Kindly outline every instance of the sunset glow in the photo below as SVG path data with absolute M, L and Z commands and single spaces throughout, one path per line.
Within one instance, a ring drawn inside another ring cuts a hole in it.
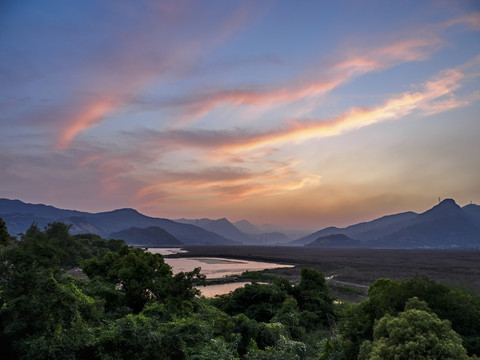
M 317 229 L 327 226 L 343 226 L 399 211 L 422 211 L 432 206 L 438 198 L 453 197 L 459 205 L 480 201 L 480 5 L 479 1 L 328 2 L 260 1 L 111 1 L 74 3 L 49 0 L 11 2 L 0 10 L 0 138 L 0 197 L 94 212 L 130 207 L 150 216 L 169 218 L 228 218 L 231 222 L 246 219 L 253 223 Z

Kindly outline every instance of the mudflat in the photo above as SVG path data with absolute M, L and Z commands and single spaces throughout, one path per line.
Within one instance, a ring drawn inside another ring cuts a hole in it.
M 293 247 L 230 246 L 197 246 L 184 248 L 189 252 L 176 255 L 182 257 L 219 257 L 237 259 L 242 259 L 291 264 L 296 265 L 292 268 L 269 269 L 268 273 L 284 276 L 293 282 L 298 281 L 301 269 L 305 267 L 310 267 L 322 272 L 328 277 L 332 276 L 337 284 L 346 284 L 364 287 L 371 285 L 374 281 L 380 278 L 387 278 L 399 280 L 409 279 L 415 276 L 427 276 L 431 279 L 444 284 L 457 286 L 463 289 L 480 292 L 480 250 L 394 249 L 332 249 Z

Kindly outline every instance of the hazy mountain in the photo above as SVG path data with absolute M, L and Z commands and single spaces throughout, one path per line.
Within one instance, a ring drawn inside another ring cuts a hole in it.
M 1 199 L 0 201 L 0 215 L 7 225 L 10 234 L 15 235 L 23 233 L 35 222 L 40 228 L 44 228 L 49 222 L 60 221 L 72 216 L 78 216 L 88 214 L 73 210 L 65 210 L 42 204 L 27 204 L 19 200 Z
M 330 235 L 324 236 L 315 240 L 310 243 L 304 246 L 311 247 L 335 248 L 359 248 L 364 246 L 362 242 L 358 240 L 355 240 L 343 234 L 334 234 Z
M 299 236 L 288 237 L 282 230 L 280 230 L 277 228 L 270 225 L 261 225 L 260 228 L 254 225 L 246 220 L 240 220 L 242 221 L 235 222 L 234 225 L 243 232 L 247 234 L 256 239 L 258 245 L 267 245 L 284 244 Z
M 112 238 L 125 240 L 130 245 L 158 247 L 163 246 L 178 246 L 184 244 L 172 235 L 160 227 L 152 226 L 153 227 L 143 228 L 133 227 L 117 232 L 111 234 Z
M 58 219 L 78 215 L 87 214 L 87 213 L 74 210 L 69 210 L 59 209 L 52 206 L 41 204 L 28 204 L 23 202 L 19 200 L 12 200 L 1 198 L 0 201 L 0 214 L 11 214 L 34 215 L 41 217 L 53 219 Z
M 480 228 L 480 205 L 470 204 L 468 205 L 467 205 L 462 208 L 467 215 L 471 222 Z
M 257 240 L 258 245 L 268 245 L 283 244 L 288 243 L 291 239 L 284 234 L 284 233 L 276 231 L 272 232 L 267 232 L 259 234 L 253 235 Z
M 204 229 L 220 235 L 228 239 L 241 242 L 245 244 L 255 244 L 256 242 L 254 238 L 242 232 L 225 218 L 222 218 L 217 220 L 213 220 L 205 218 L 199 219 L 182 219 L 184 218 L 175 220 L 175 221 L 187 224 L 190 224 L 198 226 Z
M 112 211 L 99 213 L 91 213 L 60 209 L 50 206 L 24 203 L 18 200 L 0 199 L 0 216 L 4 219 L 11 234 L 24 233 L 33 222 L 37 222 L 39 227 L 43 228 L 48 222 L 59 221 L 72 225 L 72 233 L 92 232 L 105 237 L 110 237 L 112 233 L 133 227 L 145 228 L 153 226 L 159 227 L 170 233 L 184 244 L 197 245 L 232 245 L 240 243 L 194 225 L 178 223 L 171 220 L 146 216 L 133 209 L 120 209 Z
M 469 215 L 451 199 L 446 199 L 431 209 L 419 215 L 407 225 L 387 235 L 383 238 L 373 242 L 374 246 L 399 247 L 434 247 L 439 248 L 462 247 L 480 247 L 480 229 L 470 219 Z
M 354 241 L 361 241 L 364 247 L 385 247 L 400 248 L 423 247 L 443 248 L 460 247 L 480 247 L 480 206 L 472 204 L 460 207 L 451 199 L 447 199 L 423 213 L 406 212 L 382 217 L 371 221 L 352 225 L 344 228 L 328 227 L 291 242 L 287 242 L 287 237 L 283 232 L 273 231 L 265 232 L 266 226 L 257 227 L 245 220 L 236 223 L 240 228 L 254 230 L 259 232 L 247 234 L 224 218 L 216 220 L 205 219 L 191 220 L 183 219 L 176 221 L 146 216 L 133 209 L 122 209 L 99 213 L 92 213 L 61 209 L 41 204 L 27 204 L 17 200 L 0 199 L 0 216 L 6 222 L 9 232 L 13 235 L 24 233 L 34 221 L 41 229 L 50 222 L 61 221 L 71 225 L 71 233 L 91 232 L 107 238 L 123 230 L 128 230 L 139 236 L 146 236 L 153 241 L 155 230 L 142 231 L 130 228 L 146 229 L 152 227 L 161 228 L 158 230 L 159 241 L 163 238 L 160 230 L 164 230 L 185 245 L 214 245 L 253 244 L 264 245 L 283 244 L 304 246 L 322 238 L 324 246 L 330 246 L 337 237 L 329 237 L 336 234 L 342 234 Z M 348 239 L 344 239 L 342 244 L 348 244 Z
M 401 228 L 406 225 L 410 221 L 419 215 L 411 211 L 397 214 L 384 216 L 369 222 L 364 222 L 346 227 L 347 228 L 328 227 L 309 235 L 294 241 L 290 244 L 295 245 L 305 245 L 315 240 L 320 237 L 336 234 L 344 234 L 352 238 L 364 241 L 372 240 L 382 238 L 393 231 Z
M 242 220 L 234 223 L 235 227 L 236 227 L 241 231 L 247 234 L 259 234 L 261 231 L 254 225 L 248 221 L 246 220 Z
M 415 248 L 421 247 L 442 248 L 465 247 L 480 247 L 480 207 L 472 204 L 462 208 L 457 205 L 453 199 L 447 199 L 421 214 L 409 212 L 386 216 L 371 221 L 353 225 L 343 228 L 329 227 L 289 243 L 291 245 L 306 245 L 319 238 L 326 237 L 336 234 L 342 234 L 351 238 L 362 241 L 362 245 L 366 247 Z

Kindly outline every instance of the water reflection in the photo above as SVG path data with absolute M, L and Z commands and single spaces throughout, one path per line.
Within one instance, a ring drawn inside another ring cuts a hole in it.
M 219 258 L 195 257 L 197 258 L 165 258 L 165 262 L 171 266 L 174 273 L 191 271 L 198 267 L 201 267 L 201 273 L 205 274 L 208 279 L 215 279 L 222 278 L 226 276 L 237 275 L 241 274 L 246 271 L 260 271 L 266 269 L 271 269 L 283 267 L 293 267 L 290 265 L 279 264 L 255 261 L 243 260 L 238 260 Z
M 174 273 L 193 271 L 197 267 L 201 267 L 201 273 L 205 274 L 208 279 L 218 279 L 226 276 L 239 275 L 246 271 L 259 271 L 267 269 L 294 267 L 291 265 L 245 260 L 209 257 L 194 257 L 192 258 L 165 258 L 165 262 L 171 266 Z M 225 294 L 247 284 L 249 282 L 237 282 L 235 283 L 230 283 L 211 285 L 199 288 L 204 296 L 208 297 L 212 297 L 216 295 Z M 165 255 L 169 255 L 181 252 L 187 252 L 179 248 L 153 248 L 148 251 Z
M 233 291 L 238 288 L 250 283 L 251 282 L 237 282 L 233 283 L 229 283 L 212 285 L 208 285 L 204 287 L 202 286 L 197 288 L 201 291 L 201 295 L 205 296 L 206 297 L 213 297 L 217 295 L 220 295 L 227 294 L 232 291 Z
M 187 253 L 187 251 L 183 249 L 179 248 L 149 248 L 148 251 L 155 254 L 160 254 L 165 256 L 167 255 L 171 255 L 179 253 Z
M 237 275 L 241 274 L 246 271 L 261 271 L 261 270 L 278 268 L 293 267 L 292 265 L 255 261 L 231 259 L 211 257 L 193 257 L 191 258 L 165 258 L 165 262 L 171 266 L 174 273 L 193 271 L 196 267 L 201 267 L 201 272 L 206 275 L 207 278 L 212 279 L 222 278 L 226 276 Z M 150 252 L 164 254 L 162 255 L 172 254 L 180 252 L 186 252 L 185 250 L 177 248 L 160 248 L 156 249 L 149 249 Z

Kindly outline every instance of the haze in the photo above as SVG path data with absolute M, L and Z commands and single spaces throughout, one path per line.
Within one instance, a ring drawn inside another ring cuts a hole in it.
M 480 6 L 478 1 L 179 1 L 77 1 L 5 1 L 0 7 L 0 197 L 93 212 L 130 207 L 150 216 L 170 218 L 221 218 L 298 227 L 343 226 L 387 214 L 410 210 L 423 212 L 440 198 L 453 197 L 459 204 L 480 203 L 480 86 Z

